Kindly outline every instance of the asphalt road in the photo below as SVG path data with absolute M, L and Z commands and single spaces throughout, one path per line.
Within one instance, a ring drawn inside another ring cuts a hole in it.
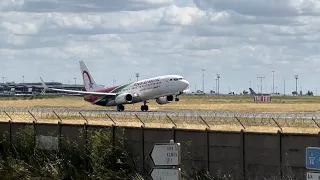
M 0 107 L 1 112 L 5 111 L 9 113 L 14 113 L 23 112 L 28 113 L 28 111 L 32 112 L 45 113 L 49 113 L 56 112 L 57 114 L 62 113 L 79 114 L 80 111 L 84 115 L 88 114 L 92 115 L 97 114 L 101 114 L 108 113 L 110 116 L 111 114 L 118 115 L 129 115 L 131 114 L 155 116 L 163 116 L 167 115 L 172 116 L 200 116 L 204 117 L 208 116 L 215 117 L 239 117 L 246 118 L 244 117 L 251 118 L 264 118 L 262 117 L 268 118 L 272 117 L 275 118 L 298 119 L 312 119 L 312 118 L 316 119 L 320 119 L 320 112 L 308 113 L 275 113 L 265 112 L 261 113 L 245 112 L 237 112 L 215 111 L 190 110 L 170 111 L 150 111 L 146 112 L 130 110 L 126 110 L 122 112 L 119 112 L 115 110 L 98 110 L 76 109 L 54 108 L 41 108 L 9 107 Z

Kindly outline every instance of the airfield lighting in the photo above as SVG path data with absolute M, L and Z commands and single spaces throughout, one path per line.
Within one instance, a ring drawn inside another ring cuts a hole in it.
M 297 86 L 298 75 L 293 75 L 295 76 L 296 84 L 296 95 L 298 95 Z
M 262 93 L 262 79 L 266 78 L 262 76 L 259 77 L 256 77 L 259 79 L 260 77 L 260 90 L 261 88 L 260 93 Z

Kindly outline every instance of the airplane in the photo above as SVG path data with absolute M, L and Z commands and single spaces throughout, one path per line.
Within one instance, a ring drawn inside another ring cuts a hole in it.
M 148 111 L 149 109 L 147 100 L 155 99 L 157 103 L 161 105 L 173 102 L 172 100 L 179 101 L 178 96 L 187 92 L 189 87 L 189 83 L 184 77 L 177 75 L 167 75 L 159 76 L 138 81 L 121 85 L 111 87 L 107 88 L 103 88 L 97 84 L 89 71 L 84 61 L 79 61 L 83 79 L 84 87 L 85 91 L 81 91 L 61 89 L 49 88 L 45 83 L 41 77 L 40 78 L 44 91 L 47 90 L 58 91 L 63 92 L 76 93 L 84 95 L 84 100 L 94 105 L 105 106 L 117 106 L 117 111 L 124 111 L 125 109 L 124 104 L 132 104 L 136 103 L 143 102 L 143 105 L 141 105 L 141 111 Z
M 272 94 L 266 93 L 257 93 L 251 88 L 249 88 L 251 96 L 252 95 L 257 95 L 261 96 L 261 95 L 265 96 L 269 96 Z

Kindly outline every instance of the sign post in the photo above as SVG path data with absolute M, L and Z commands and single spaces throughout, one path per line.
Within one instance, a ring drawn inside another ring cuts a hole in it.
M 176 143 L 175 144 L 173 140 L 170 140 L 170 143 L 156 143 L 152 149 L 149 155 L 152 160 L 154 164 L 154 166 L 150 174 L 151 178 L 154 180 L 181 180 L 181 167 L 180 169 L 181 161 L 181 154 L 180 143 Z
M 310 170 L 314 170 L 313 171 L 307 172 L 306 179 L 309 180 L 316 180 L 320 179 L 320 148 L 318 147 L 307 147 L 306 150 L 306 169 Z

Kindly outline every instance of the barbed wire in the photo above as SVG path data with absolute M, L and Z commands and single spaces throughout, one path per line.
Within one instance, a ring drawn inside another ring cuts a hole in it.
M 161 127 L 166 126 L 171 127 L 173 126 L 183 128 L 212 128 L 223 127 L 230 128 L 234 126 L 239 129 L 246 129 L 252 127 L 268 128 L 273 127 L 281 130 L 286 127 L 297 128 L 316 128 L 320 129 L 320 121 L 319 114 L 313 113 L 264 113 L 242 112 L 210 111 L 190 110 L 168 111 L 151 111 L 147 112 L 135 111 L 128 111 L 120 112 L 109 110 L 94 110 L 70 108 L 51 108 L 29 107 L 0 107 L 0 120 L 4 121 L 8 120 L 15 121 L 29 121 L 50 122 L 52 121 L 71 122 L 80 124 L 84 122 L 96 124 L 103 123 L 126 125 L 133 126 L 138 125 L 149 126 L 157 126 Z

